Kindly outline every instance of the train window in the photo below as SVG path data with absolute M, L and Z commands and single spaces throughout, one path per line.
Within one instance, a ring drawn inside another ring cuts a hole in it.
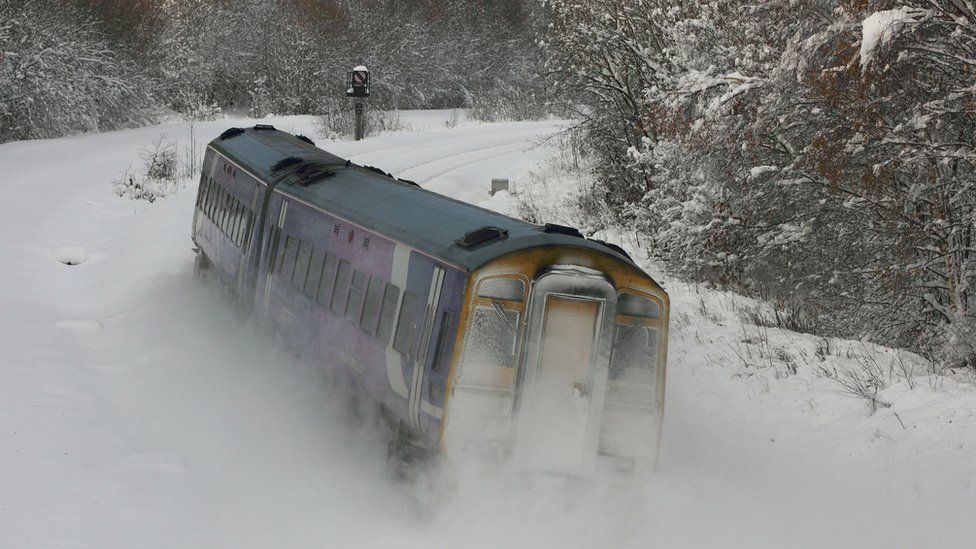
M 205 207 L 204 209 L 205 213 L 209 219 L 213 220 L 213 206 L 215 199 L 217 187 L 216 183 L 212 182 L 208 191 L 205 203 Z
M 450 347 L 448 339 L 452 334 L 451 327 L 453 315 L 450 311 L 442 311 L 440 321 L 440 325 L 433 356 L 434 356 L 433 370 L 439 372 L 444 370 L 447 366 L 450 357 L 446 356 Z
M 299 240 L 298 250 L 296 256 L 296 260 L 294 272 L 291 281 L 294 288 L 302 292 L 306 282 L 306 277 L 308 272 L 311 255 L 311 245 L 307 242 L 303 240 Z
M 303 292 L 311 299 L 315 299 L 319 285 L 323 270 L 325 256 L 325 252 L 317 248 L 312 248 L 310 263 Z
M 323 306 L 329 306 L 336 278 L 338 267 L 338 260 L 333 254 L 326 254 L 323 268 L 322 277 L 319 286 L 316 301 Z
M 231 221 L 229 224 L 229 233 L 228 235 L 235 244 L 238 244 L 237 237 L 240 225 L 240 221 L 241 217 L 240 212 L 240 204 L 237 200 L 233 200 L 232 215 Z
M 233 195 L 230 195 L 229 210 L 227 225 L 227 236 L 233 241 L 236 230 L 237 224 L 239 217 L 239 203 Z
M 225 195 L 225 191 L 223 187 L 218 185 L 218 190 L 215 203 L 214 209 L 215 211 L 214 216 L 215 220 L 215 224 L 220 225 L 220 218 L 222 214 Z
M 224 206 L 225 197 L 226 195 L 223 187 L 218 187 L 218 192 L 216 201 L 215 206 L 215 223 L 218 227 L 222 227 L 222 218 Z
M 346 310 L 346 317 L 359 323 L 361 317 L 367 288 L 368 276 L 358 270 L 354 270 L 352 278 Z
M 353 270 L 351 265 L 344 260 L 340 260 L 334 291 L 332 295 L 331 304 L 331 310 L 335 313 L 340 315 L 344 313 L 348 299 Z
M 385 290 L 379 322 L 377 329 L 376 336 L 379 340 L 385 344 L 390 343 L 391 333 L 397 310 L 397 306 L 399 302 L 400 290 L 397 286 L 388 283 Z
M 238 213 L 238 220 L 234 237 L 235 243 L 240 247 L 243 243 L 244 232 L 247 220 L 247 211 L 242 202 L 241 201 Z
M 480 387 L 506 389 L 510 387 L 514 381 L 514 375 L 516 363 L 516 347 L 520 315 L 519 311 L 505 309 L 494 304 L 476 306 L 467 333 L 461 374 L 465 385 Z
M 415 295 L 410 292 L 404 292 L 403 302 L 400 309 L 399 318 L 393 342 L 393 349 L 406 356 L 412 356 L 414 349 L 417 332 L 417 318 L 421 305 L 420 301 Z
M 215 225 L 219 222 L 219 205 L 222 198 L 222 187 L 218 184 L 216 186 L 216 190 L 214 194 L 211 210 L 211 217 Z
M 217 206 L 221 193 L 222 187 L 221 189 L 220 185 L 215 183 L 213 192 L 211 194 L 209 208 L 209 216 L 214 223 L 216 223 L 217 215 L 216 217 L 217 210 Z
M 238 237 L 238 246 L 244 247 L 248 239 L 251 217 L 250 210 L 244 208 L 242 215 L 242 220 L 240 225 L 240 229 Z
M 618 298 L 616 313 L 619 315 L 624 315 L 645 318 L 658 319 L 660 314 L 658 304 L 651 300 L 634 294 L 626 293 L 621 293 Z
M 657 329 L 640 322 L 632 324 L 617 324 L 609 375 L 610 380 L 632 383 L 653 384 L 655 380 L 657 352 Z
M 279 267 L 279 274 L 284 280 L 291 281 L 294 272 L 299 240 L 291 236 L 286 236 Z
M 203 180 L 198 191 L 196 206 L 201 209 L 204 203 L 211 184 L 211 178 L 206 178 L 208 179 Z
M 227 230 L 229 209 L 230 195 L 225 191 L 223 194 L 221 202 L 221 208 L 220 221 L 219 225 L 223 233 L 226 235 L 228 231 Z
M 480 283 L 478 293 L 479 297 L 493 299 L 516 301 L 522 301 L 524 298 L 524 282 L 516 278 L 498 277 L 484 280 Z
M 375 276 L 371 276 L 369 280 L 364 303 L 363 313 L 360 322 L 360 328 L 370 335 L 375 335 L 379 319 L 382 306 L 385 283 L 380 277 Z

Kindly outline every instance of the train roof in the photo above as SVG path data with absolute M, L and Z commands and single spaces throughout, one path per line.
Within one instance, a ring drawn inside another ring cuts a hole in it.
M 549 245 L 578 246 L 610 254 L 635 267 L 634 263 L 618 246 L 584 238 L 575 229 L 554 225 L 538 226 L 420 188 L 414 183 L 398 179 L 375 168 L 360 166 L 318 148 L 308 139 L 277 130 L 270 126 L 259 125 L 248 129 L 232 128 L 210 143 L 210 147 L 264 182 L 280 181 L 276 189 L 370 230 L 406 244 L 431 256 L 471 271 L 494 259 L 520 250 Z

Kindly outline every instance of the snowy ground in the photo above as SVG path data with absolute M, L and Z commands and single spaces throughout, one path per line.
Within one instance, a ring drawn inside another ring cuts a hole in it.
M 393 485 L 386 478 L 384 441 L 370 426 L 352 420 L 315 366 L 299 363 L 233 312 L 213 288 L 193 283 L 189 231 L 195 184 L 152 204 L 118 197 L 112 183 L 128 168 L 139 169 L 139 153 L 164 133 L 173 142 L 186 143 L 186 125 L 177 123 L 122 132 L 0 145 L 0 175 L 3 186 L 0 305 L 0 547 L 926 547 L 970 547 L 976 534 L 976 390 L 959 376 L 932 377 L 920 360 L 885 349 L 754 326 L 747 318 L 762 306 L 740 297 L 663 280 L 673 299 L 666 419 L 659 470 L 649 482 L 630 488 L 523 486 L 516 477 L 450 473 L 451 484 Z M 324 148 L 462 199 L 502 209 L 514 207 L 502 196 L 489 201 L 486 188 L 491 177 L 508 177 L 530 189 L 529 171 L 543 171 L 553 143 L 537 144 L 562 127 L 556 122 L 445 125 L 449 112 L 403 113 L 408 130 L 354 142 L 318 142 Z M 844 395 L 822 370 L 857 368 L 872 361 L 887 369 L 914 368 L 914 389 L 897 372 L 878 398 L 891 405 L 872 413 L 866 401 Z M 317 136 L 311 118 L 292 117 L 270 120 L 281 129 Z M 204 143 L 226 128 L 254 121 L 226 120 L 197 124 L 198 139 Z M 535 198 L 543 202 L 566 193 L 546 187 Z

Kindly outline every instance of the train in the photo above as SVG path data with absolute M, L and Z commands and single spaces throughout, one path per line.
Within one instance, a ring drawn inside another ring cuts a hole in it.
M 657 457 L 663 415 L 670 300 L 665 290 L 616 245 L 584 237 L 577 229 L 557 224 L 536 225 L 438 194 L 371 166 L 358 165 L 316 147 L 312 140 L 263 125 L 228 129 L 206 146 L 192 224 L 196 270 L 220 282 L 290 349 L 346 381 L 351 391 L 380 410 L 402 445 L 430 455 L 462 456 L 516 463 L 524 470 L 578 476 L 606 473 L 624 477 L 651 470 Z

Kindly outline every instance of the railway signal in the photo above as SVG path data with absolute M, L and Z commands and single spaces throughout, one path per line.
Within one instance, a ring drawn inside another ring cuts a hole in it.
M 365 100 L 369 95 L 369 72 L 366 66 L 359 65 L 351 70 L 347 75 L 347 97 L 351 97 L 356 98 L 355 109 L 356 120 L 355 127 L 355 140 L 359 140 L 363 139 L 365 131 Z

